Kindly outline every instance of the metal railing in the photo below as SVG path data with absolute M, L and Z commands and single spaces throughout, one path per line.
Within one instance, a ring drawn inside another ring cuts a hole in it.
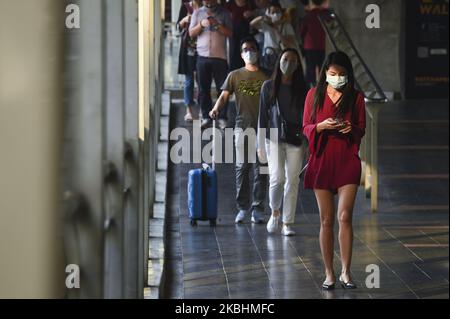
M 364 184 L 366 197 L 371 199 L 371 211 L 376 213 L 378 206 L 378 113 L 381 105 L 387 102 L 387 97 L 359 53 L 343 25 L 338 16 L 332 9 L 319 16 L 320 21 L 334 49 L 345 52 L 349 57 L 353 65 L 355 77 L 355 81 L 357 88 L 364 93 L 366 105 L 366 134 L 361 143 L 361 155 L 363 166 L 362 183 Z

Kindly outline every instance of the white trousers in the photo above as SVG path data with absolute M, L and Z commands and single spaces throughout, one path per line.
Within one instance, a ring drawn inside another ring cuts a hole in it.
M 303 164 L 304 146 L 297 146 L 281 142 L 277 143 L 266 139 L 266 150 L 268 163 L 270 184 L 269 189 L 269 202 L 272 210 L 280 210 L 283 201 L 283 224 L 294 224 L 300 178 L 300 174 Z

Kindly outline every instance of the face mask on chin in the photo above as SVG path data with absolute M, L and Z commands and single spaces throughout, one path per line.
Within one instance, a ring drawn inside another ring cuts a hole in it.
M 337 75 L 333 76 L 327 74 L 326 79 L 327 83 L 335 89 L 340 89 L 344 87 L 348 82 L 348 76 L 341 76 Z
M 244 61 L 246 64 L 250 64 L 254 65 L 257 63 L 258 59 L 258 54 L 255 52 L 247 51 L 249 52 L 244 52 L 242 53 L 242 57 Z

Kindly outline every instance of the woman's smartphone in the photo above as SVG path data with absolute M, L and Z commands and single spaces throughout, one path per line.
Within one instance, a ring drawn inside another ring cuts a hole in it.
M 333 119 L 336 123 L 336 125 L 338 128 L 342 128 L 346 126 L 346 125 L 345 121 L 341 118 L 335 118 Z

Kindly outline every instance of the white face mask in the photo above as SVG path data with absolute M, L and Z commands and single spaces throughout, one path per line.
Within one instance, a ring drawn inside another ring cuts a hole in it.
M 283 59 L 280 62 L 280 69 L 284 75 L 290 76 L 290 75 L 294 73 L 294 72 L 297 68 L 297 62 L 295 61 L 291 61 Z
M 254 65 L 257 63 L 258 59 L 258 54 L 257 52 L 247 51 L 242 53 L 242 57 L 245 63 Z
M 281 20 L 282 16 L 282 14 L 280 13 L 274 13 L 276 14 L 271 14 L 270 16 L 273 23 L 275 23 Z
M 339 75 L 332 76 L 327 74 L 326 79 L 327 82 L 335 89 L 339 89 L 346 85 L 348 81 L 348 76 L 337 76 Z

